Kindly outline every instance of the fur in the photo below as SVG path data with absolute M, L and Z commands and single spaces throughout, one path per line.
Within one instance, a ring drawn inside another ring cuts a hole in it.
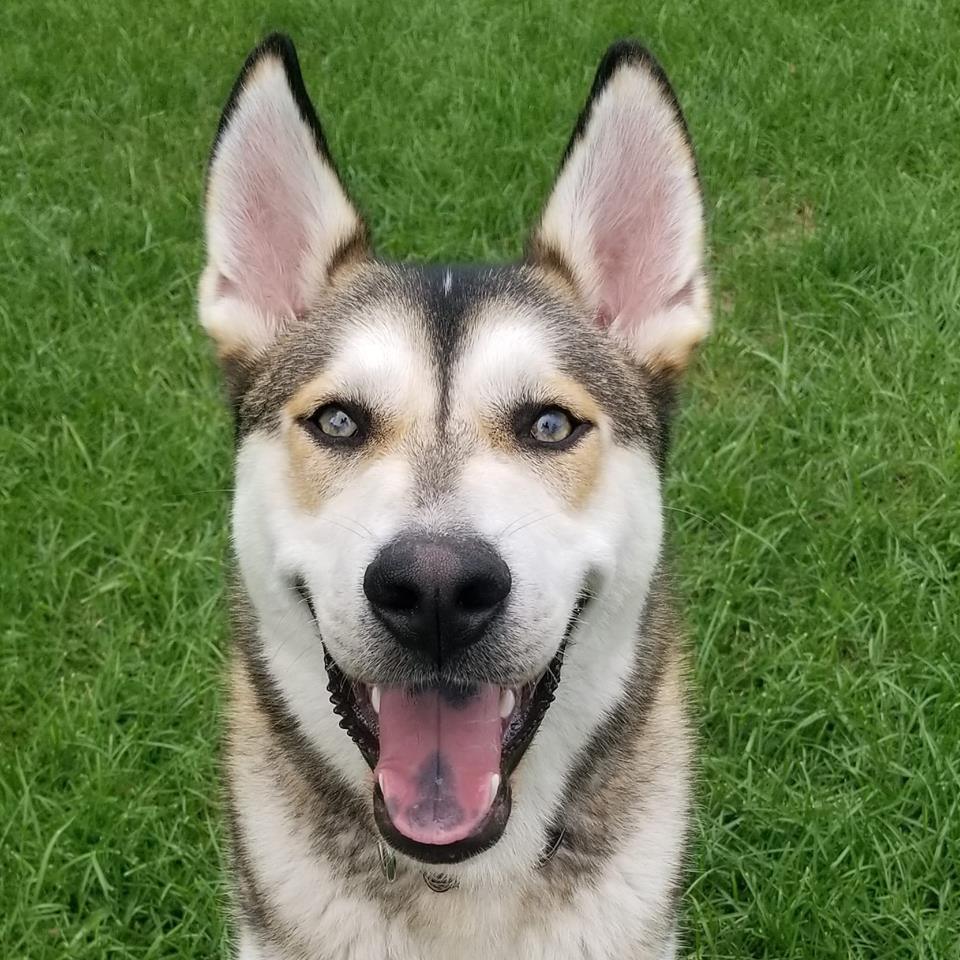
M 236 417 L 234 638 L 224 767 L 240 960 L 485 958 L 505 954 L 540 960 L 664 960 L 673 956 L 690 812 L 692 741 L 686 703 L 685 657 L 663 556 L 662 481 L 680 372 L 709 327 L 700 188 L 686 127 L 664 73 L 643 47 L 624 41 L 607 51 L 524 261 L 506 266 L 426 267 L 384 262 L 371 254 L 365 226 L 336 173 L 289 40 L 273 35 L 250 54 L 224 112 L 207 175 L 207 261 L 200 287 L 200 318 L 218 348 Z M 502 835 L 488 849 L 438 869 L 389 847 L 374 822 L 372 771 L 328 694 L 328 656 L 345 676 L 364 684 L 488 683 L 511 689 L 545 676 L 562 653 L 563 669 L 554 699 L 508 783 L 513 802 Z M 497 550 L 513 577 L 509 597 L 478 643 L 429 669 L 395 641 L 364 597 L 363 574 L 384 546 L 411 530 L 422 536 L 478 536 Z M 558 407 L 585 426 L 576 443 L 549 448 L 531 441 L 525 423 L 540 410 Z M 310 420 L 329 403 L 357 411 L 364 442 L 326 446 Z

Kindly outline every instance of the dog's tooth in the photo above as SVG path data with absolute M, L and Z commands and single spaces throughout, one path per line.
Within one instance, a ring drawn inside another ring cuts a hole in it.
M 498 793 L 501 780 L 500 774 L 492 774 L 490 782 L 490 803 L 493 803 Z
M 512 689 L 505 689 L 501 695 L 499 709 L 499 714 L 502 719 L 506 719 L 514 710 L 516 702 L 516 696 Z
M 370 699 L 373 709 L 377 715 L 380 711 L 381 695 L 380 686 L 374 685 L 370 691 Z
M 382 794 L 384 794 L 384 776 L 382 772 L 378 777 L 378 783 Z

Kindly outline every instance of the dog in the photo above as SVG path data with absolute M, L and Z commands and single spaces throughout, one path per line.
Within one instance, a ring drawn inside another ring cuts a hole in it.
M 337 173 L 289 38 L 273 34 L 250 53 L 223 111 L 208 167 L 205 194 L 206 262 L 199 285 L 199 318 L 215 344 L 235 419 L 233 630 L 224 774 L 238 956 L 243 960 L 483 960 L 504 956 L 535 960 L 668 960 L 678 949 L 678 910 L 690 834 L 693 748 L 684 651 L 664 555 L 662 487 L 673 410 L 685 368 L 710 325 L 703 203 L 694 154 L 680 107 L 662 68 L 642 45 L 620 40 L 605 53 L 522 261 L 506 265 L 452 266 L 397 263 L 375 257 L 366 225 Z

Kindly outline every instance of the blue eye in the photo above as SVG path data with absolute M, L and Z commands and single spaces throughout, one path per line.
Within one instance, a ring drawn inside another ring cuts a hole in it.
M 354 420 L 342 409 L 331 405 L 323 409 L 320 414 L 319 425 L 324 433 L 332 437 L 349 437 L 354 435 L 358 429 Z
M 567 412 L 559 408 L 548 408 L 539 412 L 531 425 L 530 434 L 536 441 L 547 444 L 558 443 L 570 437 L 575 428 L 574 420 Z
M 359 433 L 360 429 L 357 420 L 340 405 L 334 403 L 325 405 L 316 411 L 306 422 L 315 436 L 322 440 L 339 441 L 356 440 L 360 439 Z

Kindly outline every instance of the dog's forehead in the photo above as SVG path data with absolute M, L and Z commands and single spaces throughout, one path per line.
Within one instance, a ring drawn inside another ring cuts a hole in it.
M 367 304 L 359 315 L 342 323 L 327 360 L 318 374 L 328 386 L 328 392 L 342 393 L 345 399 L 358 399 L 368 405 L 389 410 L 427 410 L 435 404 L 437 392 L 437 372 L 421 318 L 412 305 L 400 299 Z
M 571 351 L 562 349 L 565 341 L 572 341 L 569 318 L 556 316 L 556 305 L 535 286 L 508 272 L 451 267 L 447 268 L 420 268 L 405 274 L 396 286 L 385 288 L 376 300 L 363 299 L 343 315 L 323 374 L 333 380 L 356 387 L 361 394 L 393 392 L 396 405 L 405 387 L 440 402 L 452 393 L 482 395 L 518 384 L 529 386 L 559 370 Z
M 458 353 L 450 371 L 451 389 L 464 401 L 473 398 L 495 400 L 498 393 L 521 389 L 532 393 L 539 384 L 559 371 L 565 354 L 563 328 L 550 322 L 550 316 L 539 305 L 503 298 L 494 298 L 478 304 L 463 332 Z
M 346 398 L 410 414 L 452 414 L 521 397 L 550 400 L 549 387 L 561 378 L 578 383 L 606 410 L 621 440 L 649 442 L 657 430 L 656 400 L 644 375 L 579 317 L 576 306 L 556 291 L 540 272 L 521 266 L 494 267 L 422 266 L 375 264 L 320 301 L 309 318 L 292 328 L 269 357 L 244 402 L 241 419 L 244 430 L 267 425 L 297 393 L 321 385 L 329 400 L 341 390 Z

